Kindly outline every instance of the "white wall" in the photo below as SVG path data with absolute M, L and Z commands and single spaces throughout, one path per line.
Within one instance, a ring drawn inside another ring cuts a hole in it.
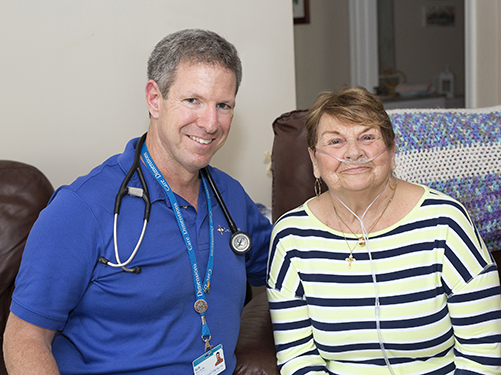
M 467 33 L 469 46 L 467 44 L 467 51 L 470 56 L 466 63 L 468 67 L 466 80 L 467 84 L 467 88 L 470 95 L 467 101 L 467 106 L 472 108 L 493 106 L 501 104 L 501 1 L 497 0 L 466 0 L 467 11 L 471 13 L 469 29 Z
M 349 5 L 348 0 L 311 0 L 310 5 L 310 24 L 294 24 L 295 53 L 296 65 L 296 91 L 298 109 L 306 109 L 314 102 L 319 92 L 326 90 L 337 91 L 344 85 L 350 84 L 350 46 L 349 23 Z
M 271 179 L 264 153 L 271 150 L 273 136 L 271 123 L 279 115 L 295 107 L 295 88 L 292 10 L 291 0 L 256 0 L 252 1 L 218 0 L 140 0 L 72 0 L 20 0 L 0 2 L 0 159 L 18 160 L 35 165 L 47 175 L 55 187 L 69 183 L 111 155 L 122 151 L 128 139 L 143 134 L 149 123 L 144 97 L 144 86 L 146 82 L 146 61 L 155 44 L 168 33 L 185 28 L 207 28 L 220 33 L 238 48 L 243 63 L 244 77 L 238 96 L 233 126 L 227 143 L 211 163 L 240 180 L 253 199 L 269 206 L 271 202 Z

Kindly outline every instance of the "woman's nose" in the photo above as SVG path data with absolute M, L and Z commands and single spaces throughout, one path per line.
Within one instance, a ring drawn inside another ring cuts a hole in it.
M 363 157 L 364 153 L 364 152 L 361 146 L 358 141 L 359 140 L 353 139 L 348 139 L 345 148 L 345 153 L 344 158 L 346 159 L 353 160 L 357 160 Z

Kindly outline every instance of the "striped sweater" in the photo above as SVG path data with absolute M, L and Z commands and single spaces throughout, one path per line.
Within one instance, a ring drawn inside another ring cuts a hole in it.
M 369 239 L 370 255 L 366 246 L 356 246 L 352 254 L 356 260 L 349 269 L 347 259 L 349 252 L 346 241 L 353 247 L 356 243 L 355 236 L 338 232 L 326 226 L 311 213 L 307 203 L 281 217 L 275 226 L 270 247 L 267 283 L 279 367 L 282 374 L 390 374 L 382 353 L 381 342 L 394 374 L 501 374 L 501 304 L 499 278 L 496 265 L 462 205 L 446 195 L 425 187 L 425 193 L 415 208 L 398 223 L 382 231 L 371 233 Z M 380 340 L 376 327 L 375 284 L 379 298 Z M 377 280 L 373 284 L 373 271 Z

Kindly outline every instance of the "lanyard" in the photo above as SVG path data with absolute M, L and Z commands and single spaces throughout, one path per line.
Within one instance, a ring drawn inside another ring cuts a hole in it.
M 166 193 L 174 211 L 176 219 L 187 249 L 191 265 L 196 297 L 195 306 L 195 310 L 200 314 L 202 322 L 202 339 L 206 344 L 206 352 L 210 347 L 209 342 L 211 335 L 205 317 L 206 311 L 208 306 L 205 297 L 205 293 L 209 293 L 210 281 L 212 274 L 214 258 L 214 231 L 211 202 L 207 182 L 202 174 L 201 178 L 206 196 L 209 222 L 210 238 L 210 252 L 203 288 L 202 285 L 200 275 L 193 246 L 180 209 L 179 205 L 175 196 L 169 185 L 156 166 L 149 153 L 145 142 L 141 149 L 141 153 L 147 167 L 154 177 L 159 183 Z

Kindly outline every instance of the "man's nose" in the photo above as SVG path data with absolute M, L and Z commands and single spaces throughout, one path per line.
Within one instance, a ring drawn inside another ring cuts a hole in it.
M 198 125 L 203 128 L 204 128 L 207 133 L 214 133 L 217 129 L 219 125 L 219 121 L 217 109 L 209 106 L 206 106 L 203 110 L 199 118 Z

